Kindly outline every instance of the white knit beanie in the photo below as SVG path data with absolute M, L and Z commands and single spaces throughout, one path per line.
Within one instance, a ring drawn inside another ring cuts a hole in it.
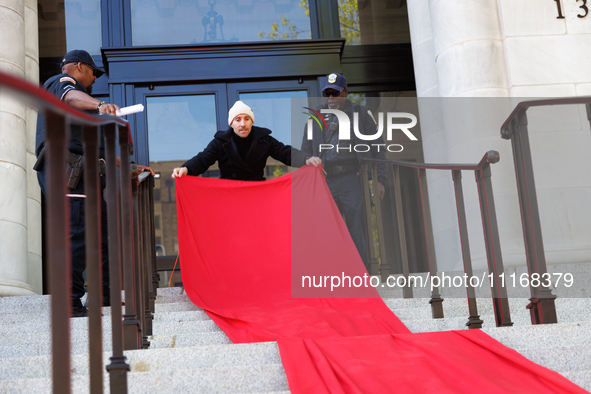
M 228 122 L 230 127 L 235 117 L 241 114 L 245 114 L 251 117 L 253 124 L 255 120 L 254 115 L 254 114 L 251 108 L 247 105 L 241 101 L 237 101 L 229 111 L 229 115 Z

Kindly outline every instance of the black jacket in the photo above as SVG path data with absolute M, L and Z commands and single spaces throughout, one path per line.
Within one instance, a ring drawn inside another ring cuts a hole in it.
M 219 131 L 215 134 L 214 138 L 203 151 L 182 165 L 188 168 L 188 175 L 199 175 L 207 171 L 209 167 L 218 161 L 221 179 L 228 179 L 254 181 L 265 180 L 264 169 L 269 156 L 291 167 L 292 147 L 285 145 L 274 138 L 270 136 L 271 130 L 253 125 L 251 131 L 253 137 L 251 147 L 244 160 L 240 156 L 238 149 L 233 137 L 235 131 L 230 127 L 224 131 Z M 304 155 L 300 152 L 295 150 L 294 155 Z
M 342 111 L 347 114 L 351 122 L 354 120 L 353 113 L 356 112 L 359 114 L 359 127 L 361 133 L 370 135 L 375 134 L 377 127 L 376 123 L 369 114 L 367 107 L 353 103 L 349 100 L 347 100 L 345 107 Z M 304 158 L 308 156 L 318 156 L 325 162 L 324 154 L 319 151 L 320 144 L 325 143 L 322 135 L 322 131 L 317 123 L 313 121 L 313 133 L 312 140 L 308 140 L 306 130 L 304 133 L 301 150 Z M 359 162 L 364 158 L 386 159 L 385 148 L 378 150 L 374 146 L 369 152 L 357 152 L 356 155 Z M 383 138 L 373 141 L 364 141 L 359 139 L 353 132 L 353 126 L 351 123 L 351 133 L 352 137 L 351 144 L 384 144 Z M 387 177 L 387 170 L 385 164 L 377 164 L 378 181 L 385 184 Z M 299 154 L 294 160 L 294 166 L 301 166 Z M 315 108 L 317 111 L 328 108 L 327 104 Z M 368 167 L 369 179 L 371 179 L 371 174 Z

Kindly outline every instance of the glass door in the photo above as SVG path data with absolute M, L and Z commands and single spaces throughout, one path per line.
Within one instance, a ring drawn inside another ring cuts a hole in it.
M 226 84 L 214 84 L 212 85 L 195 85 L 148 87 L 137 87 L 134 92 L 139 102 L 145 105 L 143 116 L 137 116 L 137 132 L 136 142 L 138 162 L 149 164 L 156 172 L 154 195 L 155 234 L 157 256 L 166 256 L 159 259 L 159 263 L 174 264 L 178 251 L 175 181 L 171 177 L 173 168 L 180 166 L 186 161 L 204 149 L 226 118 L 219 115 L 227 112 Z M 175 274 L 174 283 L 177 284 L 181 282 L 179 274 Z M 169 276 L 165 274 L 162 279 L 167 282 Z
M 255 116 L 255 125 L 271 129 L 273 137 L 286 144 L 291 144 L 291 97 L 311 97 L 317 93 L 316 80 L 304 82 L 294 81 L 259 82 L 201 85 L 176 85 L 134 88 L 136 102 L 145 104 L 145 111 L 136 118 L 136 158 L 139 163 L 148 163 L 156 172 L 154 195 L 154 208 L 158 262 L 160 269 L 164 266 L 172 270 L 178 251 L 175 181 L 171 177 L 173 169 L 203 150 L 212 139 L 217 130 L 224 130 L 228 128 L 228 110 L 238 100 L 242 100 L 253 109 Z M 281 163 L 269 158 L 265 175 L 267 179 L 282 175 L 290 170 Z M 217 162 L 202 176 L 219 177 Z M 172 285 L 181 285 L 180 275 L 175 274 L 172 280 Z M 164 274 L 162 280 L 168 282 L 168 274 Z

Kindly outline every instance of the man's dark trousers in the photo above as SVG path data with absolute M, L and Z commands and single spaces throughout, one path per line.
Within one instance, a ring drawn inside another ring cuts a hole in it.
M 85 197 L 68 197 L 70 205 L 70 234 L 72 266 L 72 297 L 73 307 L 82 306 L 80 299 L 84 296 L 85 292 L 84 285 L 85 282 L 83 274 L 86 268 L 85 231 Z M 104 188 L 101 192 L 101 229 L 103 285 L 103 296 L 109 296 L 108 236 L 107 227 L 107 216 L 106 203 L 103 197 Z M 68 189 L 68 194 L 75 195 L 84 195 L 84 176 L 82 176 L 79 181 L 76 189 Z M 39 183 L 44 196 L 47 196 L 46 191 L 46 173 L 44 169 L 43 171 L 37 173 Z
M 368 267 L 368 255 L 365 214 L 364 210 L 363 191 L 361 179 L 356 172 L 346 172 L 334 175 L 328 174 L 326 178 L 329 189 L 340 211 L 344 216 L 350 234 L 366 267 Z

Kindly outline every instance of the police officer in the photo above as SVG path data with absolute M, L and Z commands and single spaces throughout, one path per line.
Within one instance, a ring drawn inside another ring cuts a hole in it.
M 48 78 L 43 87 L 69 105 L 92 114 L 107 114 L 114 115 L 119 107 L 94 98 L 90 95 L 95 80 L 104 74 L 103 70 L 97 67 L 92 57 L 85 50 L 74 50 L 67 53 L 60 64 L 61 74 Z M 70 201 L 70 233 L 72 260 L 72 294 L 73 316 L 78 317 L 87 316 L 87 309 L 82 305 L 81 298 L 85 294 L 83 274 L 86 260 L 85 249 L 85 201 L 83 179 L 79 178 L 77 184 L 70 188 L 67 195 Z M 35 167 L 42 192 L 46 197 L 46 167 L 43 163 L 43 153 L 46 133 L 44 116 L 41 112 L 38 118 L 36 140 L 36 154 L 38 161 Z M 102 215 L 101 220 L 102 230 L 103 303 L 110 306 L 109 286 L 106 203 L 102 197 Z M 67 166 L 71 166 L 82 161 L 79 156 L 83 154 L 82 139 L 81 135 L 82 127 L 72 125 L 71 129 L 70 140 L 68 145 L 69 155 Z M 143 169 L 152 170 L 143 166 L 139 166 Z
M 385 159 L 385 152 L 376 150 L 355 152 L 354 146 L 358 144 L 367 145 L 367 141 L 360 140 L 353 131 L 354 112 L 359 115 L 359 133 L 370 135 L 376 134 L 377 124 L 367 107 L 353 103 L 346 98 L 348 93 L 346 77 L 337 73 L 331 73 L 326 77 L 322 91 L 325 100 L 325 104 L 317 108 L 318 113 L 322 109 L 340 110 L 348 116 L 350 122 L 351 140 L 339 141 L 339 123 L 336 114 L 324 114 L 324 119 L 328 128 L 320 126 L 314 121 L 312 139 L 309 141 L 305 132 L 302 144 L 302 150 L 306 155 L 307 161 L 322 160 L 326 173 L 326 180 L 332 195 L 340 211 L 344 216 L 348 229 L 364 263 L 368 267 L 368 255 L 362 183 L 359 174 L 361 160 L 366 157 L 370 158 Z M 386 168 L 383 164 L 378 166 L 378 187 L 380 200 L 385 194 Z M 381 137 L 371 144 L 383 144 Z M 320 151 L 321 143 L 325 147 L 333 147 Z

